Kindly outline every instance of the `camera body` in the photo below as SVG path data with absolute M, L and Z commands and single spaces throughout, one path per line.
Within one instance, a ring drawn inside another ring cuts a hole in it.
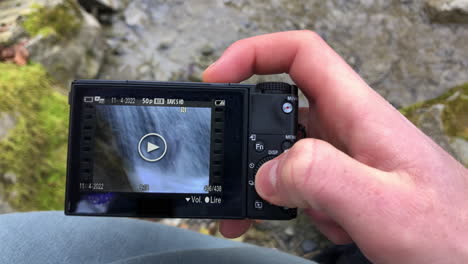
M 256 85 L 234 84 L 80 80 L 72 83 L 69 99 L 70 107 L 70 122 L 65 211 L 67 215 L 198 218 L 229 219 L 269 219 L 284 220 L 296 218 L 296 209 L 275 206 L 261 199 L 255 190 L 255 175 L 261 165 L 288 150 L 296 142 L 298 106 L 298 91 L 296 86 L 284 83 L 261 83 Z

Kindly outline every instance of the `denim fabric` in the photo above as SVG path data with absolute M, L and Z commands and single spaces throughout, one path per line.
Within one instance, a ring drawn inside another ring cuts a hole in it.
M 124 218 L 66 216 L 61 212 L 36 212 L 34 213 L 19 213 L 0 215 L 0 263 L 139 263 L 173 263 L 177 264 L 188 263 L 218 264 L 231 263 L 305 263 L 312 264 L 312 262 L 271 249 L 262 248 L 241 243 L 199 234 L 195 232 L 162 225 L 153 222 Z

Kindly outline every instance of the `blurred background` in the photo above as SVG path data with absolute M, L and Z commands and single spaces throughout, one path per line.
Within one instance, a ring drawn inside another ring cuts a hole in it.
M 316 31 L 377 91 L 445 149 L 467 166 L 468 158 L 468 0 L 256 0 L 199 0 L 195 1 L 167 0 L 0 0 L 0 213 L 40 210 L 62 210 L 63 206 L 68 118 L 67 94 L 71 80 L 92 78 L 173 81 L 201 81 L 201 73 L 210 64 L 234 41 L 254 35 L 287 30 L 308 29 Z M 311 227 L 306 217 L 301 215 L 297 220 L 285 222 L 257 222 L 251 230 L 239 240 L 275 248 L 309 258 L 331 244 Z M 192 220 L 166 219 L 163 223 L 190 229 L 217 236 L 215 222 L 206 220 Z M 292 81 L 285 75 L 271 76 L 255 76 L 246 81 L 252 84 L 261 81 Z M 308 105 L 303 97 L 300 104 Z

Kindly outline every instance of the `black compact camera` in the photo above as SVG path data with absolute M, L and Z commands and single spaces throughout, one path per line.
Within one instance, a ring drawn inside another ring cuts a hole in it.
M 255 190 L 255 175 L 261 165 L 288 150 L 296 142 L 298 105 L 298 91 L 296 86 L 285 83 L 261 83 L 256 85 L 232 84 L 82 80 L 73 82 L 69 98 L 70 108 L 70 121 L 65 214 L 71 215 L 150 217 L 205 218 L 228 219 L 291 219 L 296 217 L 296 209 L 275 206 L 261 199 Z

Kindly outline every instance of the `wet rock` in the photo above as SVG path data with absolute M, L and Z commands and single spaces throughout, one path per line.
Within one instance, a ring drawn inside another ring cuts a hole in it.
M 69 82 L 75 79 L 86 78 L 86 79 L 95 78 L 100 68 L 106 46 L 102 34 L 102 29 L 97 20 L 82 9 L 73 1 L 69 0 L 28 0 L 24 1 L 12 0 L 0 1 L 0 24 L 4 30 L 0 34 L 0 47 L 23 40 L 30 56 L 30 61 L 42 64 L 55 79 L 60 83 L 67 86 Z
M 180 225 L 182 223 L 182 219 L 174 218 L 172 219 L 163 219 L 159 222 L 162 224 L 176 227 Z
M 150 16 L 145 10 L 138 8 L 132 8 L 132 6 L 129 7 L 129 8 L 125 10 L 124 17 L 125 15 L 125 21 L 128 26 L 139 27 L 146 25 L 149 23 Z
M 3 1 L 0 1 L 0 46 L 10 46 L 12 45 L 25 35 L 24 29 L 20 26 L 21 15 L 30 11 L 30 6 L 32 3 L 32 1 L 24 0 L 26 1 L 20 1 L 7 0 Z
M 311 240 L 304 240 L 301 244 L 301 248 L 304 254 L 310 253 L 318 248 L 317 243 Z
M 91 79 L 96 77 L 101 66 L 106 46 L 102 36 L 101 27 L 94 17 L 81 10 L 79 11 L 82 17 L 80 29 L 77 34 L 70 39 L 62 40 L 57 40 L 56 36 L 38 36 L 32 40 L 28 45 L 31 55 L 31 60 L 42 64 L 48 71 L 54 79 L 68 86 L 68 83 L 75 79 Z
M 468 0 L 426 0 L 425 2 L 427 11 L 432 21 L 439 23 L 468 23 Z
M 129 0 L 100 0 L 98 1 L 105 5 L 113 9 L 114 10 L 121 10 L 125 8 L 128 4 Z
M 294 236 L 295 232 L 294 228 L 292 226 L 288 226 L 284 231 L 284 233 L 288 236 Z
M 13 114 L 5 113 L 0 113 L 0 141 L 5 138 L 8 134 L 10 130 L 14 128 L 16 124 L 16 119 L 14 115 Z
M 0 214 L 4 214 L 13 212 L 14 211 L 8 203 L 2 200 L 1 201 L 1 196 L 0 199 Z
M 158 49 L 161 50 L 166 50 L 170 48 L 170 43 L 165 41 L 162 41 L 159 46 Z
M 78 3 L 89 13 L 96 17 L 100 23 L 106 25 L 110 25 L 112 21 L 112 15 L 120 12 L 124 10 L 130 0 L 78 0 Z
M 6 201 L 6 199 L 5 195 L 9 195 L 7 194 L 6 194 L 4 189 L 4 185 L 1 180 L 1 176 L 0 179 L 0 214 L 10 213 L 14 211 L 10 204 Z
M 251 229 L 246 233 L 245 242 L 273 248 L 296 255 L 310 257 L 317 252 L 312 252 L 304 253 L 304 251 L 301 244 L 306 240 L 310 240 L 316 244 L 316 251 L 327 247 L 331 244 L 312 224 L 309 217 L 300 211 L 296 219 L 289 221 L 267 221 L 255 222 Z
M 78 0 L 79 4 L 84 7 L 87 11 L 93 14 L 96 13 L 112 13 L 114 12 L 123 10 L 125 8 L 129 1 L 127 0 Z
M 452 138 L 452 140 L 450 142 L 450 146 L 453 151 L 460 161 L 467 167 L 468 167 L 468 140 L 463 139 L 459 138 Z
M 8 184 L 15 184 L 17 180 L 17 177 L 15 173 L 11 172 L 6 172 L 3 176 L 3 181 L 7 183 Z
M 397 107 L 403 107 L 438 96 L 449 88 L 466 81 L 466 69 L 468 65 L 468 28 L 461 25 L 448 26 L 430 23 L 424 10 L 424 1 L 353 1 L 333 0 L 328 1 L 314 0 L 310 1 L 288 0 L 265 1 L 229 0 L 214 2 L 206 0 L 191 2 L 181 2 L 165 0 L 136 0 L 131 2 L 122 14 L 114 17 L 113 25 L 106 30 L 111 39 L 119 43 L 119 55 L 110 54 L 107 62 L 100 74 L 100 78 L 120 79 L 179 80 L 198 79 L 205 68 L 217 59 L 228 46 L 235 41 L 250 36 L 279 31 L 299 29 L 309 29 L 317 32 L 350 63 L 371 86 Z M 246 82 L 252 83 L 266 80 L 273 81 L 291 81 L 286 75 L 254 77 Z M 213 48 L 213 53 L 206 57 L 201 51 L 207 44 Z M 139 66 L 152 65 L 150 70 L 140 71 Z M 192 74 L 184 73 L 192 70 Z
M 105 0 L 78 0 L 78 2 L 88 13 L 92 14 L 95 18 L 99 20 L 100 23 L 106 24 L 110 24 L 111 20 L 111 15 L 119 10 L 123 9 L 124 5 L 121 1 Z
M 215 52 L 213 48 L 209 45 L 204 45 L 206 46 L 203 46 L 201 50 L 201 54 L 204 56 L 208 56 L 213 55 L 214 51 Z

